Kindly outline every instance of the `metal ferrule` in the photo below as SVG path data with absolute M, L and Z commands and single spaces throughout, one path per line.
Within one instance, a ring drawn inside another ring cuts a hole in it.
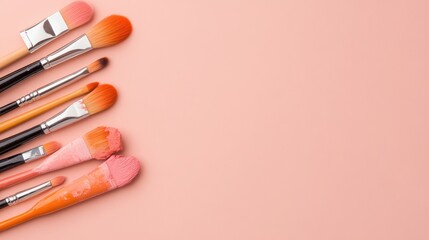
M 21 156 L 22 154 L 23 159 L 26 163 L 31 161 L 36 160 L 45 156 L 46 154 L 46 152 L 43 146 L 39 146 L 35 148 L 34 148 L 22 153 Z
M 10 206 L 16 205 L 16 204 L 34 196 L 46 191 L 52 188 L 52 185 L 50 181 L 43 183 L 32 188 L 19 192 L 18 193 L 7 198 L 6 199 L 7 204 Z
M 40 125 L 45 134 L 47 134 L 54 131 L 69 125 L 84 118 L 89 116 L 89 112 L 87 108 L 82 99 L 74 103 L 60 113 L 51 118 Z
M 92 49 L 92 46 L 87 36 L 83 35 L 65 46 L 43 58 L 40 61 L 44 69 L 48 69 L 61 63 L 81 54 L 82 54 Z
M 90 74 L 90 73 L 87 67 L 85 67 L 75 72 L 57 80 L 46 85 L 16 100 L 16 103 L 21 107 L 51 93 L 64 87 Z
M 22 38 L 30 53 L 35 51 L 69 30 L 65 21 L 60 12 L 59 11 L 33 26 L 27 29 L 23 30 L 20 34 Z

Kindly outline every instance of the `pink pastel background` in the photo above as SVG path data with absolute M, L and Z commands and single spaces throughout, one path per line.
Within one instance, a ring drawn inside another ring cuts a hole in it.
M 92 22 L 0 73 L 4 74 L 39 58 L 86 31 L 93 24 L 110 14 L 128 15 L 134 26 L 134 32 L 128 40 L 117 46 L 93 52 L 41 74 L 1 95 L 0 103 L 4 104 L 35 88 L 71 72 L 103 56 L 110 57 L 111 65 L 101 72 L 28 107 L 2 118 L 7 118 L 53 99 L 86 83 L 97 81 L 114 84 L 119 91 L 119 100 L 113 108 L 81 123 L 40 139 L 19 150 L 52 140 L 66 143 L 99 125 L 113 126 L 121 129 L 125 142 L 125 154 L 136 155 L 141 161 L 144 169 L 141 175 L 129 186 L 52 215 L 40 218 L 1 234 L 1 239 L 21 240 L 122 239 L 173 239 L 177 240 L 216 239 L 294 239 L 298 240 L 429 239 L 429 66 L 429 2 L 422 0 L 381 1 L 303 0 L 234 0 L 202 1 L 90 0 L 97 12 Z M 69 1 L 30 0 L 2 1 L 0 54 L 20 46 L 19 31 L 69 3 Z M 59 175 L 67 176 L 69 181 L 88 172 L 100 163 L 92 161 L 84 164 L 43 176 L 0 192 L 1 197 Z M 33 199 L 23 204 L 0 211 L 0 221 L 26 210 L 38 200 Z M 58 110 L 54 110 L 0 137 L 4 137 L 36 124 Z M 0 175 L 4 177 L 30 167 L 24 166 Z

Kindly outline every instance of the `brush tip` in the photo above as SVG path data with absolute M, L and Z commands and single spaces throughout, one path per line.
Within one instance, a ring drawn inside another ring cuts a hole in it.
M 107 84 L 102 84 L 95 88 L 93 91 L 83 98 L 83 101 L 90 115 L 95 114 L 104 110 L 105 110 L 110 107 L 116 102 L 117 96 L 117 92 L 115 88 L 111 85 Z
M 89 72 L 92 73 L 93 73 L 102 69 L 107 66 L 108 62 L 108 58 L 104 57 L 95 61 L 87 66 Z
M 78 27 L 88 22 L 92 19 L 94 11 L 93 10 L 92 6 L 85 2 L 81 1 L 76 1 L 71 3 L 62 9 L 60 11 L 69 29 L 70 30 Z
M 122 150 L 122 142 L 121 135 L 118 129 L 110 127 L 101 126 L 94 129 L 85 134 L 83 138 L 91 154 L 94 159 L 103 160 L 109 158 L 113 154 Z
M 105 162 L 109 169 L 110 174 L 112 179 L 115 183 L 117 187 L 121 187 L 131 182 L 139 172 L 141 167 L 139 162 L 136 157 L 131 156 L 113 155 Z
M 53 141 L 51 142 L 49 142 L 43 145 L 44 150 L 45 148 L 46 155 L 49 155 L 55 152 L 59 149 L 61 148 L 61 144 L 57 142 Z
M 50 180 L 52 187 L 55 187 L 60 185 L 63 184 L 66 178 L 63 176 L 60 176 L 56 177 L 51 180 Z
M 94 90 L 99 84 L 98 82 L 94 82 L 90 83 L 85 86 L 87 92 L 90 92 Z
M 99 48 L 111 46 L 121 42 L 127 38 L 131 34 L 132 30 L 132 26 L 130 21 L 126 17 L 118 15 L 112 15 L 102 20 L 89 30 L 86 34 L 93 48 Z

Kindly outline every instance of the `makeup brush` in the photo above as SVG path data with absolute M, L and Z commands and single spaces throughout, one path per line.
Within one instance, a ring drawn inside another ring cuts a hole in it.
M 5 76 L 0 79 L 0 92 L 1 92 L 21 81 L 40 72 L 51 68 L 72 58 L 94 49 L 112 46 L 123 41 L 130 35 L 132 28 L 130 21 L 125 17 L 117 15 L 113 15 L 104 19 L 94 26 L 85 34 L 71 42 L 65 46 L 41 59 Z
M 122 144 L 121 135 L 118 129 L 109 127 L 98 127 L 88 132 L 82 137 L 78 138 L 66 145 L 56 152 L 42 161 L 39 165 L 30 170 L 28 170 L 0 180 L 0 189 L 3 189 L 47 173 L 74 165 L 93 159 L 104 160 L 108 158 L 113 154 L 122 150 Z
M 21 47 L 15 51 L 1 58 L 0 59 L 0 69 L 1 69 L 22 58 L 35 51 L 55 39 L 69 31 L 78 27 L 90 21 L 93 15 L 93 8 L 88 4 L 81 1 L 77 1 L 70 4 L 41 21 L 35 25 L 22 31 L 20 34 L 23 40 L 23 43 Z
M 56 99 L 48 103 L 21 114 L 8 120 L 4 121 L 0 123 L 0 134 L 20 124 L 25 122 L 54 108 L 73 99 L 77 98 L 89 93 L 95 89 L 99 85 L 98 81 L 93 83 L 90 83 L 66 95 Z
M 44 157 L 50 155 L 60 149 L 61 145 L 57 142 L 49 142 L 47 143 L 39 146 L 26 151 L 0 160 L 0 172 L 3 172 L 7 170 L 15 167 Z
M 45 135 L 81 120 L 92 115 L 107 109 L 113 105 L 117 97 L 116 89 L 112 86 L 108 84 L 99 85 L 99 86 L 86 96 L 72 104 L 63 111 L 44 122 L 31 128 L 0 141 L 0 154 L 3 154 L 24 144 L 40 136 Z
M 90 173 L 75 180 L 69 184 L 48 195 L 37 203 L 29 210 L 19 215 L 2 222 L 0 222 L 0 231 L 4 231 L 10 228 L 35 218 L 55 212 L 99 195 L 124 186 L 132 181 L 136 177 L 140 170 L 140 164 L 137 158 L 125 156 L 112 156 L 105 162 L 100 165 Z
M 48 95 L 83 78 L 104 68 L 108 63 L 108 58 L 101 58 L 85 67 L 66 76 L 50 83 L 33 91 L 18 99 L 0 108 L 0 116 L 9 112 L 15 109 L 26 105 Z
M 51 189 L 64 183 L 66 177 L 60 176 L 51 180 L 28 189 L 19 192 L 4 199 L 0 200 L 0 209 L 6 207 L 15 205 L 28 199 L 41 194 Z

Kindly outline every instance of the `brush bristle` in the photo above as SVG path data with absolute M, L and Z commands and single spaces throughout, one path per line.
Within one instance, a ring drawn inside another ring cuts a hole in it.
M 134 178 L 140 171 L 140 163 L 135 157 L 129 156 L 113 155 L 105 162 L 109 169 L 110 174 L 117 187 L 121 187 L 131 182 Z
M 60 143 L 53 141 L 54 142 L 49 142 L 43 145 L 44 150 L 45 148 L 46 155 L 49 155 L 55 152 L 59 149 L 61 148 L 61 147 Z
M 85 86 L 87 92 L 90 92 L 94 90 L 99 84 L 98 82 L 92 82 L 94 83 L 90 83 Z
M 73 2 L 62 9 L 60 11 L 69 29 L 70 30 L 78 27 L 88 22 L 92 19 L 93 15 L 93 8 L 88 3 L 81 1 L 75 1 L 77 2 Z
M 113 154 L 122 150 L 122 142 L 120 133 L 117 128 L 105 127 L 97 127 L 84 135 L 83 138 L 93 158 L 96 159 L 102 160 L 106 159 Z
M 65 177 L 61 176 L 57 176 L 59 177 L 56 177 L 51 180 L 50 180 L 52 188 L 53 187 L 55 187 L 60 185 L 64 183 L 65 179 Z
M 99 48 L 111 46 L 123 41 L 129 36 L 132 31 L 132 26 L 130 21 L 125 17 L 117 15 L 111 15 L 101 21 L 89 30 L 86 34 L 93 48 Z
M 83 98 L 83 101 L 90 115 L 95 114 L 104 110 L 112 106 L 115 102 L 117 98 L 117 92 L 115 88 L 111 85 L 107 84 L 103 84 L 96 87 L 93 91 Z
M 107 66 L 108 62 L 108 58 L 104 57 L 104 58 L 99 59 L 88 65 L 87 68 L 90 73 L 93 73 L 102 69 Z

